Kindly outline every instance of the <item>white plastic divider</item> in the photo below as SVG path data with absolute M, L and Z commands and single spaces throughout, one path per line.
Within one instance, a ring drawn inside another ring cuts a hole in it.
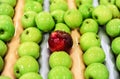
M 108 69 L 109 71 L 109 79 L 120 79 L 120 77 L 119 73 L 116 68 L 115 59 L 115 58 L 112 52 L 110 45 L 110 39 L 105 32 L 106 31 L 102 28 L 101 27 L 98 34 L 101 40 L 101 46 L 104 51 L 106 55 L 105 63 L 104 63 Z
M 38 60 L 39 64 L 40 64 L 40 68 L 39 72 L 41 75 L 43 79 L 49 79 L 47 77 L 49 70 L 49 58 L 50 52 L 48 48 L 48 41 L 49 33 L 44 33 L 43 38 L 43 40 L 41 44 L 40 45 L 41 49 L 40 53 L 41 55 Z M 49 12 L 49 0 L 44 0 L 43 7 L 44 10 L 42 11 L 46 11 Z

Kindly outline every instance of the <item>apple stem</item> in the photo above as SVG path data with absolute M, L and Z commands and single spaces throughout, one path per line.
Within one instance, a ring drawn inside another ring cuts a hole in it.
M 2 29 L 0 29 L 0 34 L 4 34 L 4 30 Z

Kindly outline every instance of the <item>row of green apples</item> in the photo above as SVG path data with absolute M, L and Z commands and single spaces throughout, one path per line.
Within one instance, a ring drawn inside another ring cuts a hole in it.
M 99 5 L 97 7 L 96 6 L 92 12 L 91 17 L 98 23 L 101 28 L 105 30 L 105 32 L 109 35 L 107 36 L 112 36 L 112 35 L 114 36 L 116 31 L 115 31 L 116 29 L 115 28 L 119 26 L 119 21 L 118 23 L 120 14 L 119 10 L 118 1 L 119 0 L 114 1 L 116 0 L 106 1 L 108 0 L 104 1 L 106 0 L 99 0 Z M 111 76 L 111 70 L 112 70 L 111 68 L 109 71 L 109 79 L 112 79 L 113 77 L 115 78 L 117 78 L 120 79 L 117 77 Z M 87 55 L 89 53 L 90 53 L 90 50 L 90 49 L 88 50 L 86 52 L 88 53 L 83 55 L 84 59 L 85 57 L 84 61 L 85 60 Z M 93 74 L 96 74 L 91 72 L 93 71 L 90 71 L 90 66 L 89 68 L 90 73 L 89 71 L 89 73 L 95 77 L 97 77 Z M 119 62 L 118 60 L 116 63 L 114 63 L 118 70 L 119 70 L 119 68 L 116 64 L 120 63 Z M 89 57 L 87 59 L 90 59 L 87 61 L 91 61 L 92 60 L 91 55 L 88 55 Z M 80 28 L 81 34 L 82 32 L 82 30 L 81 30 L 83 27 L 82 25 Z M 94 58 L 93 60 L 97 59 L 97 57 L 92 57 Z M 115 70 L 117 69 L 115 68 L 112 69 L 116 71 L 117 72 L 119 72 Z M 104 51 L 107 53 L 111 53 L 112 52 L 108 52 Z M 102 62 L 105 63 L 110 61 L 104 61 L 106 62 Z M 85 36 L 85 34 L 83 34 L 84 38 Z M 90 44 L 92 41 L 89 41 Z M 84 28 L 84 31 L 86 28 L 88 27 Z M 103 38 L 101 35 L 101 39 Z M 105 54 L 108 55 L 110 56 L 109 54 Z M 93 23 L 92 26 L 94 26 Z M 89 36 L 88 36 L 89 38 L 91 37 Z M 87 37 L 85 38 L 87 39 L 88 39 Z M 106 50 L 108 50 L 107 47 Z M 109 69 L 109 68 L 107 65 L 108 69 Z M 97 71 L 97 70 L 98 69 L 94 70 Z M 98 71 L 100 71 L 99 68 Z M 86 21 L 88 24 L 87 20 Z M 83 23 L 85 26 L 84 22 Z M 92 29 L 95 27 L 91 28 Z M 91 30 L 86 30 L 89 31 Z M 83 41 L 86 42 L 88 41 Z M 113 50 L 115 49 L 114 47 Z M 106 57 L 109 58 L 108 56 Z M 99 58 L 98 61 L 100 58 L 99 56 Z M 87 36 L 87 32 L 86 34 Z M 88 46 L 87 44 L 86 46 Z M 105 47 L 104 45 L 103 47 Z M 115 22 L 116 21 L 118 22 Z M 95 33 L 95 30 L 94 31 Z M 95 43 L 95 40 L 94 41 Z M 89 52 L 87 52 L 88 51 L 89 51 Z M 113 60 L 114 62 L 114 59 Z
M 118 0 L 114 1 L 116 0 L 107 1 L 101 0 L 98 2 L 100 2 L 98 6 L 94 8 L 94 9 L 91 14 L 91 15 L 90 19 L 92 17 L 99 25 L 99 27 L 100 25 L 102 29 L 105 29 L 106 33 L 110 36 L 115 37 L 117 33 L 117 28 L 119 31 L 119 22 L 120 18 L 119 20 L 120 13 L 119 11 Z M 101 62 L 104 57 L 104 54 L 103 57 L 101 53 L 101 57 L 98 57 L 96 56 L 98 55 L 96 52 L 97 55 L 95 55 L 95 47 L 94 49 L 90 48 L 86 51 L 85 52 L 83 56 L 83 60 L 84 58 L 85 63 L 96 62 Z M 91 45 L 95 44 L 95 39 L 93 39 L 91 40 L 92 36 L 92 34 L 90 35 L 87 33 L 86 33 L 82 35 L 80 41 L 82 46 L 81 46 L 83 49 L 84 50 Z M 88 26 L 87 26 L 86 25 L 90 24 L 90 21 L 89 22 L 86 18 L 85 22 L 82 23 L 85 25 L 83 26 L 83 24 L 80 28 L 80 32 L 82 33 L 86 31 L 89 31 L 93 31 L 93 32 L 97 33 L 95 31 L 96 30 L 97 32 L 97 29 L 93 27 L 92 26 L 96 25 L 94 24 L 96 23 L 92 24 L 91 25 L 91 26 L 92 28 L 90 28 L 90 25 Z M 91 74 L 90 78 L 93 77 L 91 78 L 95 77 L 94 78 L 98 76 L 95 76 L 96 73 L 95 74 L 93 69 L 93 73 L 91 69 L 92 69 L 92 68 L 96 69 L 93 67 L 95 67 L 92 63 L 91 66 L 91 68 L 90 67 L 89 65 L 88 68 L 87 67 L 86 71 L 88 70 L 89 72 L 86 72 L 85 75 L 90 76 L 87 74 Z M 116 46 L 114 42 L 114 47 L 112 47 L 112 50 L 115 50 L 117 52 L 116 50 L 118 50 L 117 45 L 118 47 L 118 43 L 117 41 Z M 119 70 L 119 56 L 115 64 L 118 70 Z M 105 79 L 111 78 L 110 77 L 111 70 L 109 73 L 109 77 L 106 77 Z M 99 69 L 101 69 L 102 71 L 102 68 L 98 68 L 97 66 L 98 69 L 94 70 L 97 71 L 97 70 L 100 71 Z M 107 76 L 108 76 L 108 70 L 105 76 L 104 74 L 104 77 Z M 88 41 L 84 41 L 83 43 L 83 39 L 85 39 Z M 96 47 L 98 43 L 99 42 L 96 42 Z M 98 39 L 100 38 L 96 37 L 98 41 Z M 83 13 L 85 12 L 82 9 Z M 100 78 L 101 79 L 100 77 L 103 77 L 103 76 L 98 77 Z M 89 30 L 88 30 L 88 27 L 89 27 Z M 94 42 L 92 42 L 93 40 L 94 40 Z M 84 26 L 86 26 L 86 27 L 85 28 Z M 89 40 L 86 39 L 91 39 Z M 84 28 L 83 30 L 83 27 L 84 27 Z M 109 51 L 108 53 L 110 53 Z M 90 54 L 91 52 L 91 56 Z M 99 55 L 100 56 L 100 52 Z M 107 53 L 106 55 L 108 55 Z M 108 62 L 107 60 L 106 62 Z M 112 75 L 111 77 L 113 77 Z M 88 77 L 86 78 L 88 79 Z M 92 30 L 91 30 L 90 29 L 92 29 Z M 93 30 L 93 29 L 94 29 L 94 31 Z M 86 59 L 88 60 L 85 60 Z M 109 67 L 108 68 L 109 70 Z M 114 71 L 114 68 L 113 69 Z
M 40 44 L 43 38 L 41 37 L 43 37 L 42 33 L 36 26 L 35 20 L 35 16 L 39 15 L 37 14 L 43 11 L 43 0 L 36 1 L 32 0 L 25 0 L 25 2 L 23 10 L 23 15 L 21 19 L 22 26 L 24 30 L 23 31 L 20 36 L 20 44 L 17 51 L 18 51 L 19 58 L 16 62 L 14 66 L 14 73 L 17 79 L 42 79 L 42 76 L 39 74 L 40 66 L 37 60 L 40 56 L 41 49 Z
M 48 40 L 48 43 L 50 51 L 51 52 L 49 60 L 50 70 L 48 73 L 48 79 L 64 79 L 62 78 L 69 79 L 74 79 L 74 75 L 73 74 L 70 70 L 72 66 L 73 63 L 71 58 L 69 54 L 71 48 L 73 44 L 73 41 L 71 36 L 70 36 L 72 26 L 73 27 L 75 26 L 73 25 L 71 26 L 70 22 L 68 21 L 69 19 L 69 14 L 67 14 L 72 12 L 78 15 L 79 18 L 79 13 L 75 10 L 69 10 L 69 8 L 68 4 L 66 0 L 50 0 L 50 6 L 49 8 L 51 15 L 53 18 L 55 22 L 55 26 L 53 31 L 51 33 Z M 67 25 L 68 23 L 69 25 L 69 26 Z M 78 19 L 81 20 L 83 19 Z M 72 19 L 74 19 L 73 17 Z M 79 24 L 78 22 L 77 24 Z
M 0 6 L 0 71 L 1 73 L 3 69 L 5 64 L 3 59 L 4 59 L 5 56 L 7 52 L 8 46 L 7 45 L 14 35 L 15 30 L 14 25 L 12 19 L 14 15 L 15 11 L 14 13 L 14 8 L 16 4 L 16 0 L 8 1 L 10 0 L 0 0 L 1 5 Z M 9 79 L 9 78 L 5 76 L 5 78 L 4 76 L 0 76 L 0 78 L 3 78 Z

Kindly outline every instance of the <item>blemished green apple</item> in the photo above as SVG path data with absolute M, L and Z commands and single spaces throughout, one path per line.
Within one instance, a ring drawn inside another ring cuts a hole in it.
M 15 31 L 15 28 L 13 22 L 10 22 L 12 21 L 7 19 L 9 18 L 4 18 L 4 19 L 0 21 L 0 40 L 2 40 L 6 42 L 6 41 L 10 41 L 14 35 Z
M 85 79 L 109 79 L 109 72 L 105 65 L 100 63 L 94 63 L 92 64 L 91 64 L 86 68 L 85 73 Z
M 105 25 L 106 23 L 112 19 L 112 13 L 108 7 L 104 5 L 99 5 L 95 8 L 94 9 L 92 13 L 92 18 L 96 20 L 97 21 L 99 25 Z
M 42 76 L 40 74 L 33 72 L 29 72 L 25 74 L 18 79 L 42 79 Z
M 36 59 L 31 56 L 23 56 L 19 58 L 16 62 L 14 66 L 14 73 L 17 78 L 18 78 L 25 74 L 25 73 L 34 72 L 38 73 L 39 69 L 39 65 Z
M 20 37 L 20 41 L 21 43 L 31 41 L 38 43 L 40 43 L 42 41 L 43 37 L 42 33 L 38 28 L 34 27 L 30 27 L 26 29 L 22 32 L 22 33 Z
M 83 17 L 83 19 L 90 18 L 92 17 L 92 12 L 94 8 L 93 5 L 87 4 L 83 4 L 79 6 L 79 10 L 81 13 Z
M 91 32 L 87 32 L 83 34 L 80 39 L 80 45 L 83 51 L 85 51 L 89 48 L 93 46 L 97 46 L 100 47 L 100 40 L 99 36 L 95 33 Z
M 64 17 L 65 11 L 61 10 L 54 10 L 56 11 L 52 11 L 51 14 L 56 24 L 57 23 L 63 23 L 64 21 Z
M 4 44 L 6 43 L 1 40 L 0 41 L 0 56 L 3 57 L 4 57 L 7 51 L 7 49 L 8 49 L 6 44 Z
M 106 6 L 111 10 L 113 18 L 119 18 L 120 17 L 120 13 L 118 8 L 116 8 L 118 7 L 113 4 L 107 4 Z
M 119 71 L 120 71 L 120 54 L 118 54 L 118 56 L 116 58 L 116 66 Z
M 92 47 L 91 47 L 87 50 L 86 51 L 83 55 L 83 59 L 85 64 L 88 65 L 89 65 L 93 63 L 103 63 L 105 59 L 105 54 L 102 48 L 94 46 Z
M 57 23 L 55 26 L 55 27 L 54 31 L 59 30 L 64 31 L 70 34 L 71 30 L 70 32 L 70 29 L 66 24 L 62 23 Z
M 109 21 L 106 25 L 106 33 L 111 37 L 115 37 L 119 35 L 120 35 L 120 26 L 119 28 L 120 24 L 120 19 L 116 19 L 118 18 L 114 19 L 113 19 Z
M 13 7 L 15 7 L 17 1 L 15 0 L 0 0 L 0 3 L 6 3 L 12 6 Z
M 25 0 L 26 4 L 28 1 L 37 1 L 42 4 L 43 4 L 43 0 Z
M 115 0 L 99 0 L 99 4 L 102 5 L 111 4 L 115 4 Z
M 52 2 L 49 8 L 51 13 L 52 11 L 56 10 L 60 10 L 67 11 L 68 9 L 68 5 L 66 1 L 62 0 L 57 0 L 53 2 Z
M 117 37 L 113 39 L 111 45 L 112 50 L 115 55 L 116 55 L 120 54 L 120 46 L 119 48 L 120 42 L 120 37 Z
M 0 55 L 0 72 L 3 70 L 4 66 L 4 61 L 2 57 Z
M 6 76 L 2 76 L 4 75 L 0 76 L 0 79 L 12 79 L 10 77 Z
M 40 48 L 38 44 L 34 42 L 24 42 L 21 44 L 20 45 L 18 48 L 18 54 L 20 57 L 29 55 L 30 56 L 34 57 L 36 60 L 40 55 Z
M 92 32 L 97 33 L 98 32 L 98 28 L 99 28 L 98 24 L 94 19 L 88 18 L 89 19 L 85 19 L 80 27 L 80 33 L 83 34 L 87 32 Z
M 14 11 L 13 7 L 8 4 L 4 3 L 3 3 L 1 4 L 0 5 L 0 15 L 7 15 L 11 17 L 11 19 L 14 15 Z
M 69 69 L 70 67 L 71 69 L 72 64 L 72 60 L 68 54 L 66 53 L 68 52 L 60 51 L 57 51 L 53 52 L 50 56 L 49 60 L 49 64 L 51 68 L 54 68 L 58 66 L 63 66 Z
M 116 0 L 115 2 L 116 6 L 120 9 L 120 0 Z
M 65 12 L 64 16 L 64 20 L 65 22 L 69 27 L 70 28 L 72 29 L 79 28 L 82 23 L 83 19 L 82 14 L 76 9 L 69 9 L 69 10 Z
M 36 1 L 31 1 L 33 0 L 29 1 L 25 4 L 24 8 L 24 12 L 29 11 L 33 11 L 37 13 L 41 12 L 43 9 L 42 5 L 38 2 Z
M 45 11 L 41 12 L 36 16 L 35 20 L 38 28 L 44 32 L 51 32 L 49 31 L 53 30 L 55 24 L 54 19 L 53 19 L 51 14 L 48 12 L 43 12 Z
M 50 70 L 50 72 L 48 74 L 48 79 L 73 79 L 73 75 L 71 71 L 67 68 L 63 66 L 58 66 Z
M 33 11 L 28 11 L 24 13 L 22 17 L 21 21 L 23 28 L 34 27 L 36 26 L 35 19 L 35 15 L 36 17 L 37 13 Z

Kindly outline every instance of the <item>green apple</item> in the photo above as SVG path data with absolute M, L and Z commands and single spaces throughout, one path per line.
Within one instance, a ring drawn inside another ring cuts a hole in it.
M 28 11 L 24 13 L 22 17 L 21 21 L 23 28 L 34 27 L 36 26 L 35 19 L 35 15 L 36 17 L 37 13 L 33 11 Z
M 118 18 L 114 19 L 113 19 L 109 21 L 106 25 L 106 32 L 109 36 L 114 37 L 118 36 L 119 34 L 120 36 L 120 26 L 119 28 L 120 24 L 120 19 L 116 19 Z
M 93 19 L 95 19 L 98 23 L 100 25 L 104 25 L 109 21 L 112 19 L 112 13 L 108 7 L 104 5 L 100 5 L 98 6 L 93 10 L 92 15 Z
M 68 5 L 66 1 L 62 0 L 57 0 L 53 2 L 52 2 L 49 8 L 50 8 L 50 12 L 54 11 L 55 10 L 60 10 L 67 11 L 68 9 Z
M 65 11 L 61 10 L 54 10 L 56 11 L 52 11 L 51 14 L 53 18 L 56 23 L 63 23 L 64 21 L 64 17 Z
M 55 27 L 54 31 L 59 30 L 64 31 L 70 34 L 70 29 L 66 24 L 62 23 L 57 23 L 55 26 Z
M 56 1 L 59 1 L 57 0 L 50 0 L 50 3 L 52 3 Z M 61 1 L 66 1 L 67 3 L 67 0 L 63 0 Z M 60 1 L 62 0 L 58 0 Z
M 12 23 L 13 23 L 13 21 L 11 17 L 7 15 L 0 15 L 0 21 L 4 20 L 9 21 Z
M 85 79 L 109 79 L 109 72 L 105 65 L 100 63 L 94 63 L 92 64 L 91 64 L 86 68 L 85 73 Z
M 3 57 L 4 57 L 7 51 L 7 46 L 1 39 L 0 42 L 0 56 Z
M 43 4 L 43 0 L 25 0 L 26 4 L 28 1 L 37 1 L 42 4 Z
M 93 5 L 93 0 L 75 0 L 76 6 L 78 7 L 82 4 L 88 4 Z
M 83 17 L 83 19 L 90 18 L 92 17 L 92 12 L 94 8 L 93 5 L 87 4 L 83 4 L 79 6 L 79 10 L 81 13 Z
M 100 40 L 99 36 L 95 33 L 91 32 L 87 32 L 83 34 L 80 39 L 80 45 L 83 51 L 87 51 L 86 50 L 93 46 L 97 46 L 100 47 Z
M 82 0 L 75 0 L 75 5 L 76 3 L 77 8 L 82 4 L 81 1 Z
M 120 17 L 120 13 L 118 8 L 116 8 L 118 7 L 113 4 L 107 4 L 107 7 L 111 10 L 113 18 L 119 18 Z
M 35 1 L 31 1 L 33 0 L 29 1 L 25 4 L 24 8 L 24 12 L 29 11 L 33 11 L 37 13 L 41 12 L 43 8 L 42 7 L 42 6 L 39 2 Z
M 48 74 L 48 79 L 74 79 L 73 76 L 72 72 L 67 68 L 63 66 L 58 66 L 50 70 L 50 72 Z
M 34 72 L 38 73 L 39 69 L 39 65 L 36 59 L 35 59 L 31 56 L 24 56 L 20 57 L 17 61 L 14 66 L 14 73 L 17 78 L 18 78 L 25 74 L 25 73 Z
M 27 73 L 21 76 L 19 79 L 42 79 L 42 76 L 37 73 L 33 72 L 28 72 L 30 73 Z
M 13 7 L 15 7 L 17 1 L 15 0 L 0 0 L 0 3 L 6 3 L 12 6 Z
M 93 4 L 93 0 L 81 0 L 81 3 L 84 4 L 91 4 L 92 5 Z
M 115 2 L 116 6 L 120 9 L 120 0 L 116 0 Z
M 64 19 L 65 23 L 70 27 L 68 28 L 74 29 L 80 27 L 81 23 L 82 25 L 83 18 L 81 13 L 76 9 L 71 9 L 67 11 L 66 10 L 64 17 Z
M 120 54 L 118 54 L 118 56 L 116 58 L 116 66 L 119 71 L 120 71 Z
M 49 62 L 50 67 L 53 68 L 59 66 L 63 66 L 67 68 L 71 68 L 72 64 L 72 59 L 70 57 L 67 53 L 68 52 L 60 51 L 56 51 L 54 52 L 50 55 Z
M 11 22 L 11 20 L 7 18 L 4 18 L 4 19 L 0 21 L 0 40 L 2 40 L 6 42 L 6 41 L 10 41 L 14 35 L 15 31 L 15 28 L 13 22 Z
M 115 0 L 99 0 L 99 4 L 102 5 L 111 4 L 115 4 Z
M 4 61 L 2 57 L 0 55 L 0 73 L 3 69 L 4 65 Z
M 111 47 L 114 54 L 116 55 L 120 54 L 120 46 L 119 48 L 120 42 L 120 37 L 116 37 L 116 38 L 112 40 Z
M 21 44 L 20 45 L 18 48 L 18 55 L 21 56 L 19 57 L 28 55 L 34 57 L 36 59 L 39 57 L 40 53 L 40 48 L 38 44 L 34 42 L 24 42 Z
M 48 12 L 41 12 L 36 16 L 35 20 L 38 28 L 44 32 L 50 32 L 54 27 L 55 23 L 53 19 L 51 14 Z
M 12 79 L 10 77 L 6 76 L 0 76 L 0 79 Z
M 89 65 L 93 63 L 103 63 L 105 60 L 105 54 L 102 48 L 96 46 L 92 46 L 94 47 L 91 47 L 87 50 L 86 51 L 83 55 L 83 59 L 85 64 L 88 65 Z
M 14 11 L 13 7 L 8 4 L 4 3 L 3 3 L 1 4 L 0 5 L 0 15 L 7 15 L 11 17 L 11 19 L 14 15 Z
M 26 29 L 22 32 L 22 33 L 20 37 L 20 41 L 21 43 L 31 41 L 38 43 L 40 43 L 42 41 L 42 37 L 43 37 L 42 33 L 38 28 L 34 27 L 30 27 Z
M 97 33 L 98 31 L 98 27 L 99 29 L 98 23 L 93 19 L 87 18 L 89 19 L 85 19 L 82 24 L 80 28 L 80 33 L 83 34 L 87 32 L 92 32 Z

